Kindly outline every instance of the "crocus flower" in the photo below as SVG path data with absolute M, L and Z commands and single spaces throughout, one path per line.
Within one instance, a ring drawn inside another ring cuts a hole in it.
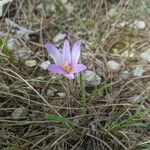
M 82 64 L 78 64 L 78 62 L 80 55 L 80 41 L 75 42 L 72 48 L 72 51 L 70 51 L 70 47 L 69 42 L 68 40 L 65 40 L 63 45 L 62 52 L 61 52 L 53 45 L 49 43 L 45 44 L 44 46 L 47 50 L 48 53 L 50 57 L 54 60 L 55 64 L 48 65 L 47 69 L 52 72 L 55 73 L 61 74 L 70 80 L 73 79 L 74 79 L 74 74 L 75 74 L 82 71 L 86 69 L 86 66 Z

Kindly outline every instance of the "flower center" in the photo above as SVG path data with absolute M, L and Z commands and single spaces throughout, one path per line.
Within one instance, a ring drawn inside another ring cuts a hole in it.
M 72 71 L 72 67 L 66 63 L 62 66 L 62 68 L 66 73 L 70 73 Z

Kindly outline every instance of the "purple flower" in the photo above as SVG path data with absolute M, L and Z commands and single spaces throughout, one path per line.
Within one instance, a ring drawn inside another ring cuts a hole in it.
M 65 40 L 63 46 L 62 53 L 53 45 L 48 43 L 43 46 L 47 49 L 47 51 L 50 57 L 54 60 L 55 64 L 50 65 L 46 68 L 50 71 L 54 73 L 62 74 L 64 76 L 69 79 L 69 80 L 74 79 L 74 74 L 82 71 L 86 69 L 87 67 L 82 64 L 78 64 L 78 62 L 80 55 L 80 41 L 75 42 L 73 46 L 72 51 L 70 51 L 70 47 L 69 42 L 68 40 Z

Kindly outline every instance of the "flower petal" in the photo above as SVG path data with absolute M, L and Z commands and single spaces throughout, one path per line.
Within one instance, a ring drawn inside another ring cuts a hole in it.
M 82 71 L 86 69 L 87 67 L 85 65 L 81 64 L 76 64 L 78 65 L 73 66 L 73 71 L 72 69 L 71 73 L 77 73 Z
M 56 64 L 51 64 L 53 65 L 49 65 L 47 68 L 48 70 L 54 73 L 56 73 L 66 75 L 67 74 L 60 66 Z
M 69 41 L 66 39 L 64 42 L 62 53 L 62 55 L 64 62 L 72 63 L 71 62 L 71 57 L 70 48 Z
M 75 65 L 78 63 L 78 60 L 80 56 L 80 41 L 78 41 L 74 43 L 72 50 L 72 55 L 71 53 L 72 59 L 72 64 Z
M 60 51 L 53 45 L 49 43 L 48 43 L 43 46 L 46 48 L 49 55 L 54 61 L 56 64 L 60 64 L 62 61 L 62 57 Z
M 74 79 L 74 74 L 70 73 L 70 74 L 63 75 L 70 80 Z

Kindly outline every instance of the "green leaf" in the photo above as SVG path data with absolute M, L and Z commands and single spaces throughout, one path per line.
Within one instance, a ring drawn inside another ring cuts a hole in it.
M 46 116 L 45 116 L 47 120 L 52 121 L 57 121 L 62 123 L 69 122 L 70 122 L 68 119 L 61 116 L 56 115 L 52 114 L 46 114 Z
M 15 55 L 6 47 L 2 38 L 0 38 L 0 49 L 3 46 L 2 51 L 6 55 L 10 62 L 15 62 Z M 4 46 L 3 45 L 4 45 Z
M 46 121 L 47 120 L 54 122 L 59 122 L 64 124 L 71 129 L 74 127 L 74 123 L 67 119 L 67 118 L 60 116 L 52 114 L 45 114 Z
M 93 97 L 94 98 L 98 93 L 103 93 L 103 91 L 111 87 L 112 85 L 116 83 L 115 81 L 114 83 L 106 84 L 103 86 L 97 89 L 90 94 L 86 99 L 86 102 L 88 105 L 91 101 Z

